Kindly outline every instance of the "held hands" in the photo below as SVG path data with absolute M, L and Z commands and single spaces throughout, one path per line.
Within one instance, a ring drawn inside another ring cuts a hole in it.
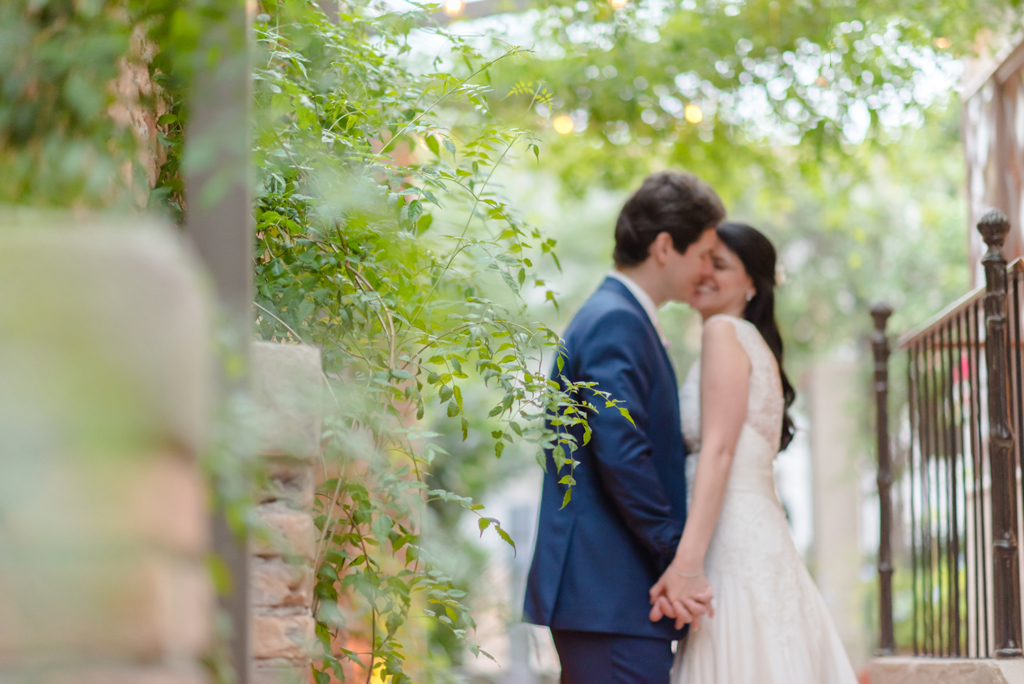
M 694 629 L 698 627 L 700 617 L 706 614 L 710 617 L 714 617 L 714 609 L 712 605 L 713 591 L 704 574 L 684 573 L 671 564 L 650 591 L 650 600 L 652 607 L 649 617 L 652 622 L 658 622 L 664 617 L 675 618 L 675 629 L 681 629 L 684 624 L 692 623 Z

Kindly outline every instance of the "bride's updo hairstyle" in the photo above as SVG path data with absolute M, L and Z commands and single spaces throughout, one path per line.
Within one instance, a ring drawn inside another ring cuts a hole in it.
M 774 291 L 776 284 L 776 250 L 768 238 L 751 226 L 739 223 L 722 223 L 717 228 L 717 236 L 740 260 L 753 282 L 756 292 L 754 297 L 748 302 L 744 311 L 744 318 L 756 326 L 777 360 L 779 368 L 785 404 L 780 450 L 786 449 L 794 437 L 796 427 L 788 411 L 795 399 L 796 393 L 785 372 L 783 365 L 783 343 L 774 313 Z

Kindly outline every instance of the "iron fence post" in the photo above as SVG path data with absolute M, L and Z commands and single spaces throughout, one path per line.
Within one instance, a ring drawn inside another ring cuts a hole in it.
M 1010 425 L 1007 331 L 1007 265 L 1002 249 L 1009 227 L 1009 220 L 1000 210 L 992 209 L 983 216 L 977 227 L 989 249 L 981 260 L 985 270 L 986 290 L 984 301 L 986 331 L 985 352 L 988 380 L 989 448 L 991 488 L 994 642 L 996 658 L 1021 657 L 1021 622 L 1018 555 L 1016 533 L 1016 478 L 1014 460 L 1014 437 Z
M 886 331 L 887 321 L 894 311 L 887 304 L 878 303 L 871 310 L 874 326 L 872 345 L 874 356 L 874 391 L 876 406 L 877 454 L 878 460 L 877 481 L 880 516 L 880 532 L 878 556 L 879 594 L 879 641 L 876 655 L 891 655 L 895 653 L 892 602 L 892 576 L 891 539 L 892 517 L 891 486 L 893 481 L 890 440 L 888 422 L 888 388 L 889 380 L 888 365 L 890 346 Z

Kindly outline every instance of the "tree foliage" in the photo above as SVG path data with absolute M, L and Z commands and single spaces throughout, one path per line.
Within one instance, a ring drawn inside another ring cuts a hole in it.
M 813 181 L 822 158 L 837 157 L 854 166 L 865 145 L 878 148 L 899 139 L 906 127 L 920 126 L 929 107 L 945 100 L 959 72 L 958 56 L 969 55 L 995 30 L 1001 36 L 1019 13 L 1019 0 L 993 0 L 981 6 L 954 0 L 931 3 L 821 1 L 813 0 L 686 0 L 676 3 L 636 0 L 616 9 L 601 0 L 550 2 L 524 22 L 523 33 L 534 37 L 534 59 L 503 64 L 499 70 L 504 80 L 547 83 L 553 93 L 553 106 L 540 109 L 532 124 L 545 129 L 556 115 L 570 115 L 575 123 L 574 136 L 553 136 L 553 156 L 566 187 L 577 195 L 595 184 L 625 187 L 655 166 L 668 165 L 703 169 L 711 181 L 755 164 L 778 186 L 789 180 L 784 170 L 794 170 Z

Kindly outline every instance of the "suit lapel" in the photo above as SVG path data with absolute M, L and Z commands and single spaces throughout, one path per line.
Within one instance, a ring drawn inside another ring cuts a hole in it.
M 655 340 L 663 361 L 667 368 L 671 383 L 678 390 L 674 367 L 658 332 L 644 307 L 622 282 L 614 278 L 607 277 L 599 289 L 614 292 L 622 296 L 646 323 Z

